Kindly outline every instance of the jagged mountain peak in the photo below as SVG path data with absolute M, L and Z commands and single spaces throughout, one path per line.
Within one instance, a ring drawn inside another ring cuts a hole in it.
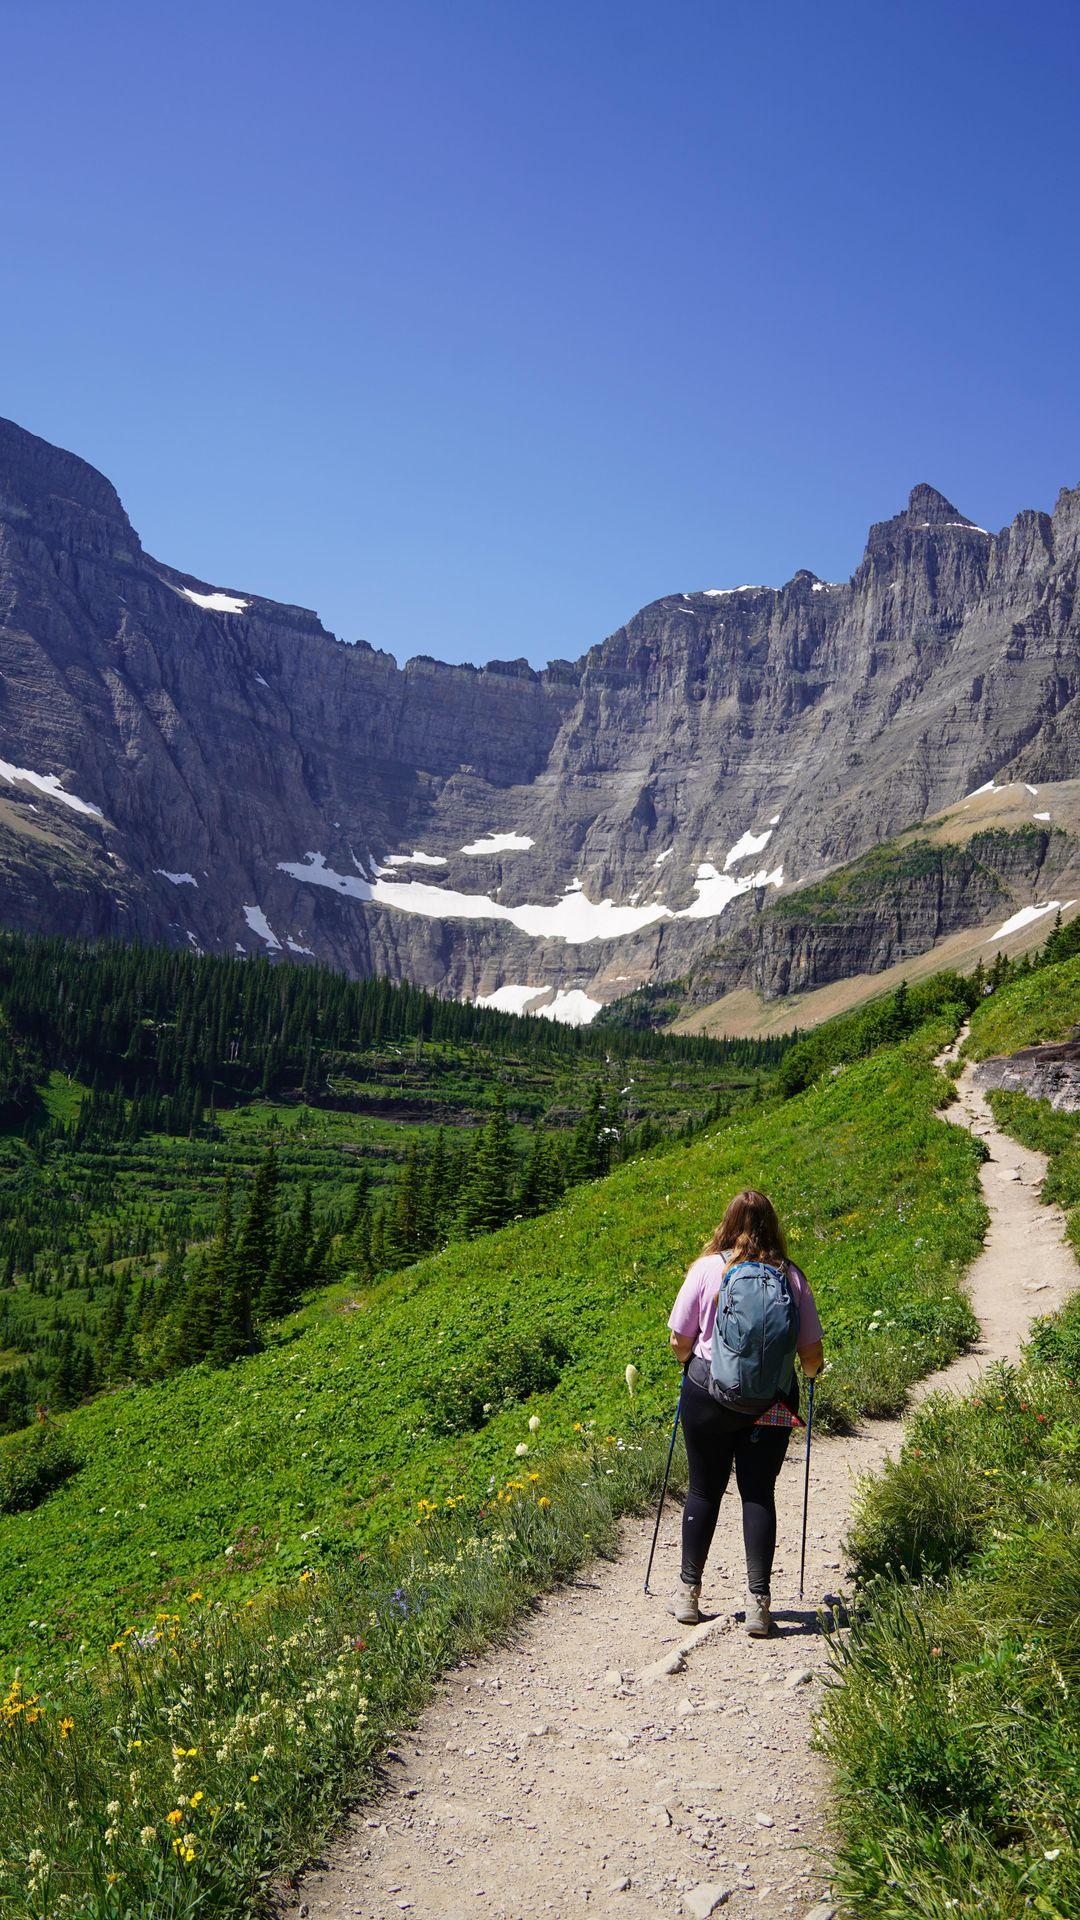
M 132 530 L 116 489 L 104 475 L 80 457 L 37 436 L 10 419 L 0 417 L 0 480 L 10 503 L 32 510 L 47 501 L 61 502 L 116 522 L 130 535 Z
M 924 482 L 912 487 L 905 516 L 911 524 L 955 524 L 959 522 L 971 524 L 945 496 L 932 486 Z

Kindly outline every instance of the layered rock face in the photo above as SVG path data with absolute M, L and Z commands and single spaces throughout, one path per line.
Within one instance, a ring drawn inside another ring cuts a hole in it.
M 679 592 L 653 604 L 577 663 L 453 668 L 420 657 L 400 669 L 388 655 L 336 641 L 310 612 L 185 575 L 146 556 L 111 484 L 84 463 L 9 424 L 0 425 L 0 918 L 9 925 L 192 943 L 205 950 L 310 954 L 355 974 L 381 971 L 456 995 L 499 995 L 498 1004 L 578 1016 L 629 987 L 684 973 L 723 941 L 745 951 L 745 974 L 777 992 L 792 968 L 763 969 L 753 934 L 764 906 L 994 777 L 1070 778 L 1080 721 L 1076 604 L 1080 492 L 1062 494 L 1053 515 L 1025 512 L 997 536 L 976 528 L 931 487 L 916 487 L 903 514 L 872 528 L 863 561 L 850 583 L 825 583 L 803 570 L 784 586 Z
M 1063 1044 L 1028 1048 L 1010 1056 L 997 1056 L 982 1062 L 975 1070 L 975 1083 L 981 1087 L 1025 1092 L 1030 1098 L 1047 1100 L 1056 1111 L 1071 1113 L 1080 1111 L 1080 1044 L 1076 1040 Z

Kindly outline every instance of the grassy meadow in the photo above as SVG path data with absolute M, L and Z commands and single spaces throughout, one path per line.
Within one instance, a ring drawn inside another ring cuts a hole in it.
M 934 1117 L 949 1085 L 931 1061 L 958 1022 L 957 1010 L 897 1046 L 843 1065 L 801 1094 L 572 1191 L 554 1212 L 430 1257 L 362 1292 L 330 1288 L 281 1325 L 265 1351 L 224 1370 L 192 1367 L 160 1385 L 117 1390 L 66 1416 L 62 1434 L 79 1465 L 33 1508 L 0 1515 L 0 1631 L 8 1683 L 7 1732 L 0 1742 L 0 1891 L 17 1914 L 235 1914 L 259 1911 L 270 1873 L 292 1865 L 453 1651 L 503 1625 L 527 1593 L 611 1538 L 611 1516 L 647 1492 L 678 1386 L 663 1325 L 677 1283 L 734 1187 L 752 1181 L 774 1192 L 819 1299 L 834 1360 L 818 1399 L 823 1420 L 840 1426 L 861 1411 L 895 1411 L 912 1379 L 959 1348 L 973 1330 L 959 1282 L 984 1230 L 976 1143 Z M 624 1376 L 629 1363 L 639 1370 L 633 1400 Z

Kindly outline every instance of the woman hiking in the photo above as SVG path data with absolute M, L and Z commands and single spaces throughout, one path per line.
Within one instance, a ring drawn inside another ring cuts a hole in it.
M 775 1424 L 798 1411 L 798 1386 L 793 1363 L 796 1350 L 804 1375 L 813 1379 L 823 1364 L 822 1326 L 806 1275 L 788 1258 L 784 1234 L 773 1205 L 766 1195 L 750 1188 L 736 1195 L 681 1287 L 668 1320 L 671 1346 L 684 1368 L 681 1415 L 689 1467 L 689 1487 L 683 1512 L 681 1577 L 669 1608 L 680 1623 L 697 1624 L 702 1575 L 733 1464 L 742 1505 L 748 1592 L 745 1623 L 751 1636 L 766 1637 L 770 1631 L 770 1582 L 776 1535 L 775 1483 L 790 1440 L 791 1424 Z M 721 1325 L 713 1347 L 719 1301 Z M 757 1363 L 765 1364 L 765 1373 L 754 1377 Z M 739 1357 L 740 1340 L 750 1359 Z

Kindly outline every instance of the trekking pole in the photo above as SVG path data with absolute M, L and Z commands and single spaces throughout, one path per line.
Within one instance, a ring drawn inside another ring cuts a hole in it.
M 808 1507 L 810 1455 L 812 1434 L 815 1384 L 815 1377 L 809 1380 L 809 1398 L 806 1434 L 804 1482 L 804 1496 L 800 1563 L 799 1600 L 803 1601 Z
M 645 1577 L 644 1591 L 647 1596 L 650 1592 L 649 1583 L 660 1527 L 663 1506 L 666 1495 L 681 1412 L 681 1386 L 676 1408 L 670 1443 L 657 1512 L 654 1530 Z

